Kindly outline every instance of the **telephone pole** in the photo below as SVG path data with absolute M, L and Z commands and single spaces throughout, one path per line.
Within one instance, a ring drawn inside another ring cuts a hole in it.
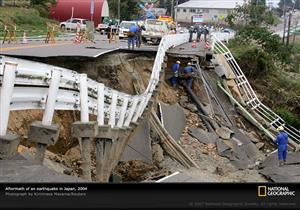
M 284 3 L 283 7 L 284 17 L 284 23 L 283 38 L 282 43 L 284 44 L 285 43 L 285 39 L 286 25 L 286 11 L 285 0 L 284 0 L 283 4 Z
M 292 16 L 292 12 L 289 13 L 288 28 L 288 33 L 287 35 L 286 46 L 290 45 L 289 44 L 290 34 L 291 20 Z
M 174 0 L 171 0 L 171 16 L 174 20 Z
M 120 23 L 120 6 L 121 8 L 120 4 L 120 0 L 118 0 L 118 19 Z

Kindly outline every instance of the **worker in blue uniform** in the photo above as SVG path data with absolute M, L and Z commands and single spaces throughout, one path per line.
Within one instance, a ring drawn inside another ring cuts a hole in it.
M 184 69 L 184 78 L 186 82 L 187 87 L 191 89 L 192 88 L 193 78 L 192 78 L 194 70 L 191 63 L 189 62 L 187 66 Z
M 137 25 L 132 25 L 131 27 L 130 25 L 129 31 L 127 35 L 128 35 L 128 48 L 129 50 L 131 46 L 133 51 L 134 50 L 134 46 L 137 40 L 137 34 L 139 29 Z
M 288 149 L 288 136 L 286 132 L 284 130 L 283 126 L 281 126 L 276 129 L 280 132 L 277 136 L 274 142 L 277 146 L 278 144 L 278 152 L 279 166 L 283 166 L 286 162 L 287 153 Z
M 171 83 L 172 87 L 176 87 L 177 82 L 179 74 L 180 64 L 181 62 L 180 61 L 176 61 L 176 63 L 172 65 L 171 71 L 172 69 L 172 77 L 169 79 Z

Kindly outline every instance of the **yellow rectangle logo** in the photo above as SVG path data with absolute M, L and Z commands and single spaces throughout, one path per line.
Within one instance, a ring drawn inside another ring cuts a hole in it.
M 258 197 L 266 197 L 267 195 L 267 187 L 265 186 L 258 186 Z

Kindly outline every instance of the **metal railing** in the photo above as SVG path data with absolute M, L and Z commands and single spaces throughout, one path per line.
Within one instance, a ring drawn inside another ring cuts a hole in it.
M 5 135 L 7 130 L 9 116 L 9 112 L 15 110 L 44 109 L 43 123 L 48 124 L 52 122 L 54 110 L 76 110 L 81 111 L 81 120 L 88 119 L 89 114 L 97 115 L 97 121 L 99 126 L 106 125 L 113 127 L 124 127 L 129 126 L 131 122 L 137 122 L 138 118 L 142 115 L 159 81 L 165 54 L 170 47 L 176 46 L 184 43 L 188 41 L 188 34 L 178 34 L 164 36 L 159 45 L 152 72 L 147 89 L 142 95 L 130 95 L 112 89 L 102 84 L 88 78 L 86 74 L 80 74 L 74 71 L 49 65 L 0 55 L 0 135 Z
M 228 48 L 214 33 L 212 36 L 212 49 L 215 53 L 223 55 L 231 68 L 236 77 L 235 80 L 240 91 L 243 97 L 244 102 L 248 108 L 252 110 L 261 117 L 268 123 L 269 127 L 277 128 L 283 126 L 291 139 L 300 145 L 300 131 L 290 125 L 286 124 L 284 120 L 261 102 L 252 88 L 246 77 Z

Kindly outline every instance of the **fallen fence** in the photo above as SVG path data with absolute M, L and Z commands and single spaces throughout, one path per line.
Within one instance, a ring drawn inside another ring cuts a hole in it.
M 1 86 L 0 101 L 0 135 L 5 135 L 7 128 L 9 112 L 15 110 L 40 109 L 45 109 L 45 113 L 48 113 L 47 109 L 54 110 L 88 110 L 84 115 L 92 114 L 97 115 L 97 121 L 99 126 L 104 125 L 109 125 L 112 127 L 119 127 L 128 126 L 132 122 L 136 122 L 142 114 L 148 103 L 158 83 L 164 57 L 167 50 L 171 47 L 179 45 L 188 41 L 188 34 L 179 34 L 177 35 L 170 35 L 166 36 L 162 39 L 158 49 L 151 76 L 150 81 L 146 90 L 143 94 L 133 96 L 112 89 L 107 87 L 102 84 L 90 79 L 84 74 L 78 74 L 77 72 L 44 64 L 19 59 L 3 56 L 1 57 L 0 72 L 0 82 Z M 58 83 L 57 95 L 53 97 L 48 97 L 54 89 L 52 87 L 53 83 Z M 87 98 L 82 94 L 87 91 Z M 47 118 L 52 119 L 51 113 Z M 82 108 L 83 103 L 87 106 Z M 82 83 L 87 84 L 82 87 Z M 50 103 L 49 100 L 55 101 Z M 46 105 L 51 104 L 51 106 Z
M 222 54 L 231 68 L 236 77 L 235 81 L 243 97 L 244 102 L 248 108 L 254 112 L 268 123 L 268 129 L 273 128 L 277 128 L 283 126 L 288 134 L 289 138 L 299 145 L 300 143 L 300 131 L 293 127 L 289 125 L 279 116 L 269 108 L 262 103 L 258 98 L 256 94 L 252 88 L 249 82 L 233 56 L 230 51 L 227 47 L 217 36 L 217 34 L 212 34 L 212 50 L 217 54 Z

